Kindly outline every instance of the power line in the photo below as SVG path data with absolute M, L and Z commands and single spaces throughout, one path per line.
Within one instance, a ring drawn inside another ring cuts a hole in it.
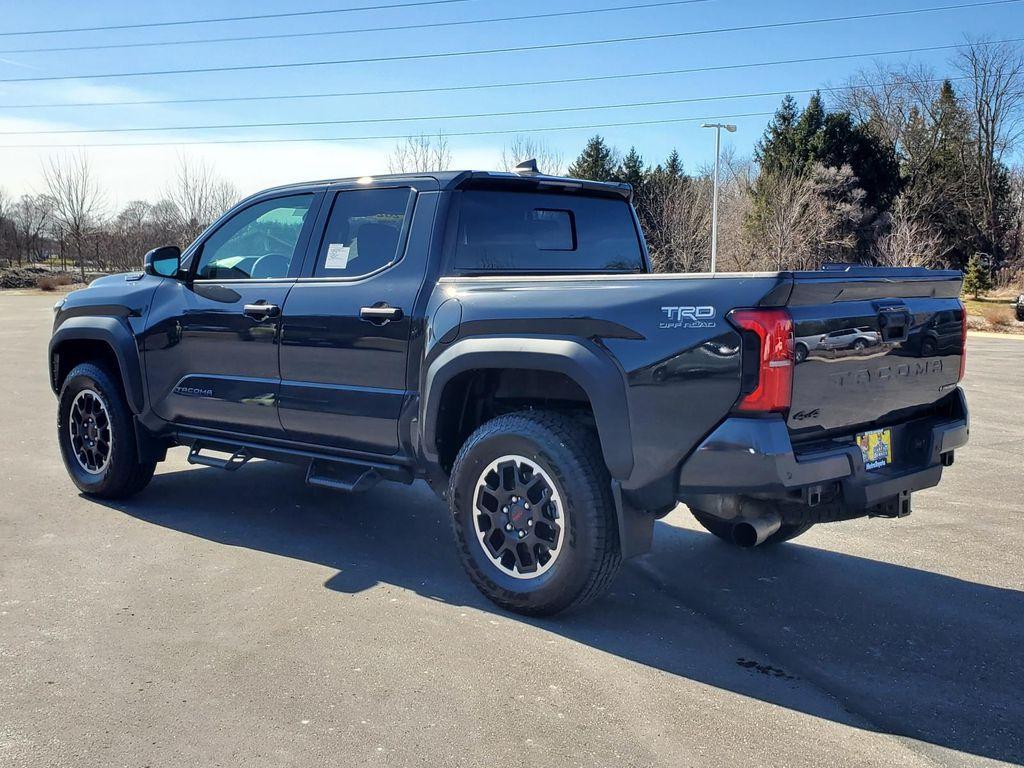
M 167 41 L 120 43 L 73 46 L 0 49 L 1 54 L 82 51 L 206 44 L 336 36 L 362 33 L 385 32 L 467 26 L 528 20 L 537 20 L 677 6 L 709 2 L 714 0 L 661 0 L 663 1 L 593 9 L 588 9 L 453 21 L 357 28 L 338 30 L 269 34 Z
M 988 45 L 1024 42 L 1024 37 L 999 40 L 864 52 L 777 60 L 740 64 L 731 64 L 582 77 L 421 88 L 362 91 L 327 92 L 322 93 L 174 99 L 155 99 L 109 102 L 73 102 L 1 105 L 0 109 L 41 109 L 48 108 L 133 106 L 315 99 L 366 96 L 406 95 L 569 84 L 667 76 L 719 71 L 875 57 L 960 49 L 968 45 Z
M 859 84 L 819 88 L 786 89 L 767 92 L 673 99 L 666 99 L 621 103 L 478 113 L 397 117 L 382 117 L 336 120 L 295 121 L 197 125 L 37 130 L 0 131 L 0 136 L 131 133 L 180 131 L 299 127 L 318 127 L 342 125 L 381 124 L 408 122 L 424 122 L 522 116 L 663 106 L 800 94 L 813 93 L 817 91 L 831 92 L 849 90 L 859 87 L 880 87 L 887 83 L 865 83 Z M 962 80 L 967 77 L 956 77 L 911 81 L 907 84 L 919 84 L 940 83 L 947 79 Z
M 258 20 L 316 16 L 376 10 L 397 9 L 424 6 L 430 6 L 469 2 L 475 0 L 418 0 L 396 4 L 380 4 L 338 9 L 326 9 L 203 19 L 177 20 L 170 21 L 69 28 L 58 28 L 0 32 L 0 37 L 120 30 L 164 27 Z
M 155 76 L 281 69 L 338 65 L 436 59 L 573 48 L 612 44 L 671 39 L 729 32 L 748 31 L 893 17 L 971 8 L 977 8 L 1019 3 L 1023 0 L 986 0 L 980 2 L 843 16 L 689 31 L 525 46 L 378 57 L 265 64 L 106 73 L 0 79 L 0 83 L 12 83 Z
M 111 143 L 91 145 L 69 144 L 32 144 L 0 145 L 0 149 L 35 149 L 80 148 L 87 149 L 110 148 L 241 144 L 310 143 L 323 142 L 392 140 L 409 138 L 409 134 L 392 134 L 390 135 L 325 137 L 303 138 L 251 139 L 228 139 L 185 141 L 168 141 L 137 143 Z M 646 126 L 770 116 L 775 113 L 770 111 L 688 118 L 675 118 L 641 121 L 630 121 L 518 129 L 501 129 L 485 131 L 450 132 L 442 134 L 447 137 L 468 137 L 540 133 L 620 127 Z

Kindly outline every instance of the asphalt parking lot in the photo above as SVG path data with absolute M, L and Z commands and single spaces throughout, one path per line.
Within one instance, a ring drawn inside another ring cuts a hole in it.
M 450 541 L 444 507 L 426 486 L 379 486 L 363 496 L 345 496 L 305 487 L 301 470 L 262 463 L 233 474 L 189 466 L 177 448 L 147 490 L 126 504 L 104 504 L 80 496 L 65 475 L 54 435 L 55 401 L 46 382 L 45 353 L 54 296 L 0 295 L 0 601 L 0 766 L 370 765 L 407 766 L 904 766 L 1024 764 L 1024 514 L 1024 340 L 971 337 L 966 385 L 972 413 L 972 437 L 939 488 L 916 495 L 914 514 L 903 521 L 865 520 L 820 527 L 777 550 L 734 551 L 699 530 L 683 507 L 658 524 L 654 553 L 628 564 L 608 596 L 585 611 L 552 620 L 528 620 L 493 609 L 465 579 Z

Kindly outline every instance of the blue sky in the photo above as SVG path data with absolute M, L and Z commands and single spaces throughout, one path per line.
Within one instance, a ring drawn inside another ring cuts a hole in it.
M 948 0 L 836 2 L 724 0 L 551 19 L 232 43 L 189 44 L 91 51 L 20 53 L 10 49 L 98 44 L 196 40 L 210 37 L 351 30 L 362 27 L 417 24 L 631 5 L 656 0 L 468 0 L 440 5 L 280 19 L 127 30 L 0 37 L 0 79 L 391 56 L 690 31 L 957 4 Z M 905 16 L 555 50 L 290 69 L 0 84 L 0 105 L 426 88 L 606 75 L 957 44 L 968 34 L 1010 38 L 1024 29 L 1024 2 Z M 0 132 L 251 122 L 356 120 L 572 108 L 617 103 L 807 89 L 839 84 L 872 61 L 862 58 L 598 82 L 442 93 L 347 97 L 314 100 L 0 110 Z M 259 186 L 306 177 L 357 175 L 382 171 L 393 140 L 299 144 L 94 149 L 89 152 L 108 183 L 117 188 L 113 202 L 158 194 L 177 151 L 202 156 L 247 191 Z M 0 144 L 137 142 L 181 139 L 330 137 L 447 131 L 453 133 L 772 112 L 781 99 L 770 96 L 726 101 L 457 120 L 302 127 L 188 131 L 173 133 L 0 136 Z M 403 0 L 206 1 L 151 4 L 120 0 L 5 2 L 3 31 L 139 23 L 398 3 Z M 635 144 L 647 160 L 658 161 L 677 146 L 687 167 L 696 168 L 712 159 L 713 136 L 693 122 L 544 133 L 539 136 L 570 159 L 591 133 L 600 132 L 622 150 Z M 40 187 L 40 164 L 54 149 L 0 149 L 0 187 L 16 193 Z M 454 137 L 450 140 L 457 166 L 494 167 L 506 136 Z M 749 153 L 766 125 L 766 116 L 732 117 L 740 131 L 728 138 L 740 153 Z M 939 76 L 949 73 L 950 50 L 910 56 L 933 66 Z

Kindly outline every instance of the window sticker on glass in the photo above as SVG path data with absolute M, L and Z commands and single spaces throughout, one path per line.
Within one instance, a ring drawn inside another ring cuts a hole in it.
M 331 243 L 329 246 L 324 266 L 327 269 L 337 269 L 341 270 L 346 269 L 349 261 L 350 247 L 339 243 Z

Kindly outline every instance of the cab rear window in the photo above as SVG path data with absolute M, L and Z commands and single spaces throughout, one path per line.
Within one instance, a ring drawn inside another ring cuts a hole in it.
M 488 273 L 643 272 L 644 264 L 640 242 L 631 208 L 624 199 L 535 193 L 483 190 L 467 190 L 462 193 L 455 263 L 456 270 L 461 273 Z

